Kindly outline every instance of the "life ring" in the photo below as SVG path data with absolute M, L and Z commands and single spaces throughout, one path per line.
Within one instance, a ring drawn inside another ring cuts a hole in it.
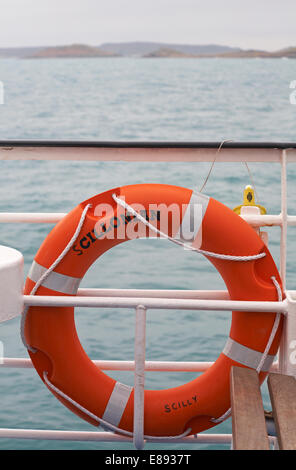
M 201 209 L 201 221 L 193 227 L 194 235 L 187 243 L 194 247 L 202 227 L 202 242 L 198 241 L 200 250 L 234 256 L 250 256 L 258 254 L 258 259 L 244 261 L 207 257 L 220 273 L 228 289 L 231 300 L 278 301 L 277 292 L 272 277 L 281 285 L 281 280 L 271 254 L 258 235 L 245 221 L 224 205 L 212 198 L 182 187 L 158 184 L 139 184 L 117 188 L 103 193 L 81 203 L 59 222 L 48 235 L 37 253 L 26 281 L 25 294 L 30 294 L 36 283 L 63 251 L 73 235 L 87 205 L 91 205 L 86 215 L 77 241 L 37 290 L 35 295 L 58 296 L 75 295 L 81 280 L 88 269 L 98 257 L 114 246 L 129 239 L 126 235 L 127 227 L 135 227 L 135 220 L 124 211 L 115 201 L 113 195 L 125 200 L 128 205 L 141 204 L 149 218 L 151 207 L 160 207 L 154 223 L 161 224 L 162 207 L 179 206 L 182 217 L 178 231 L 169 216 L 167 231 L 169 237 L 180 239 L 190 220 L 189 209 L 198 205 Z M 120 383 L 98 369 L 83 350 L 76 332 L 74 320 L 74 307 L 31 307 L 27 312 L 24 333 L 32 362 L 43 382 L 45 371 L 51 384 L 50 389 L 63 404 L 83 419 L 97 426 L 97 422 L 54 390 L 59 390 L 93 415 L 99 417 L 123 430 L 133 432 L 133 388 Z M 230 390 L 229 379 L 232 366 L 256 368 L 267 345 L 277 313 L 233 312 L 230 334 L 224 349 L 213 365 L 204 373 L 188 383 L 174 388 L 163 390 L 145 390 L 144 400 L 145 406 L 144 435 L 155 436 L 177 436 L 189 429 L 191 435 L 216 426 L 215 418 L 219 418 L 230 406 Z M 277 331 L 259 376 L 262 383 L 278 350 L 282 324 Z M 107 204 L 105 213 L 98 216 L 95 209 Z M 114 228 L 115 237 L 109 239 L 106 234 L 110 227 Z M 119 236 L 119 224 L 125 228 L 125 236 Z

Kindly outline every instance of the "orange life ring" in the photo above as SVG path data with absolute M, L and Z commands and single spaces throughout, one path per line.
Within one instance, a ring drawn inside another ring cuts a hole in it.
M 112 195 L 122 198 L 131 206 L 135 203 L 141 204 L 149 216 L 150 205 L 177 206 L 183 215 L 179 229 L 184 227 L 188 220 L 184 207 L 188 209 L 198 203 L 202 209 L 202 241 L 200 248 L 206 251 L 229 255 L 248 256 L 265 253 L 261 258 L 245 262 L 206 256 L 220 273 L 228 289 L 231 300 L 278 301 L 276 287 L 270 279 L 273 275 L 281 286 L 279 273 L 268 249 L 253 229 L 229 208 L 212 198 L 182 187 L 158 184 L 139 184 L 117 188 L 103 193 L 81 203 L 59 222 L 49 234 L 38 251 L 26 281 L 25 294 L 29 294 L 40 277 L 53 263 L 71 239 L 86 205 L 91 204 L 84 221 L 78 240 L 37 291 L 35 295 L 75 295 L 81 280 L 88 269 L 99 256 L 114 246 L 127 240 L 128 236 L 118 236 L 120 223 L 126 228 L 131 227 L 133 218 L 122 214 Z M 223 351 L 212 366 L 200 376 L 184 385 L 164 390 L 145 390 L 145 422 L 144 434 L 154 436 L 175 436 L 191 428 L 190 434 L 195 434 L 216 425 L 213 419 L 222 416 L 230 406 L 230 387 L 229 382 L 230 370 L 233 365 L 256 368 L 268 342 L 275 319 L 275 313 L 233 312 L 230 335 Z M 34 366 L 44 382 L 44 371 L 53 385 L 94 415 L 124 430 L 133 432 L 133 389 L 117 382 L 97 368 L 82 348 L 75 328 L 73 307 L 30 307 L 27 313 L 24 332 L 27 344 L 36 351 L 29 351 Z M 260 381 L 264 381 L 279 345 L 282 326 L 281 322 L 260 374 Z M 81 417 L 97 427 L 98 423 L 51 389 L 61 402 Z M 107 203 L 114 211 L 95 216 L 96 207 Z M 169 216 L 167 233 L 171 237 L 178 237 L 172 221 Z M 105 236 L 110 227 L 115 230 L 113 239 Z M 189 241 L 193 246 L 198 236 L 195 226 L 194 240 Z

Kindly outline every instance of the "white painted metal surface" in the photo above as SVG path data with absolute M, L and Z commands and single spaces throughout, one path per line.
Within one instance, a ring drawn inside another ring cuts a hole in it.
M 0 323 L 21 314 L 23 306 L 23 299 L 22 295 L 23 291 L 23 266 L 24 262 L 23 255 L 15 249 L 4 246 L 0 246 Z
M 145 371 L 165 372 L 169 371 L 182 372 L 204 372 L 209 369 L 214 362 L 183 361 L 185 362 L 163 361 L 145 361 Z M 93 363 L 102 370 L 108 370 L 135 371 L 135 361 L 113 360 L 93 360 Z M 0 368 L 32 368 L 34 367 L 30 359 L 22 358 L 4 358 L 3 363 L 0 363 Z M 274 362 L 271 367 L 270 371 L 274 372 L 278 372 L 278 363 Z
M 146 308 L 139 304 L 136 308 L 136 314 L 135 347 L 135 358 L 134 381 L 134 436 L 133 441 L 136 449 L 141 450 L 144 446 L 144 394 L 145 380 L 145 360 L 146 338 Z
M 145 339 L 146 309 L 184 309 L 197 310 L 234 310 L 251 311 L 282 312 L 285 316 L 284 329 L 279 356 L 279 363 L 274 363 L 271 370 L 296 376 L 296 291 L 285 291 L 286 297 L 282 302 L 258 302 L 230 301 L 228 291 L 193 291 L 98 289 L 79 289 L 77 297 L 66 297 L 20 296 L 25 305 L 70 305 L 74 306 L 136 308 L 135 356 L 133 361 L 93 361 L 97 366 L 105 370 L 131 370 L 135 372 L 134 438 L 130 438 L 109 432 L 54 431 L 44 430 L 16 429 L 0 429 L 0 438 L 77 440 L 115 442 L 133 442 L 137 448 L 142 448 L 145 442 L 143 438 L 144 422 L 144 391 L 145 371 L 190 371 L 203 372 L 211 366 L 212 362 L 185 362 L 145 361 Z M 87 146 L 83 147 L 54 145 L 50 146 L 34 145 L 4 145 L 0 145 L 0 160 L 18 159 L 23 160 L 37 159 L 43 160 L 138 161 L 176 161 L 189 162 L 208 161 L 227 162 L 248 161 L 273 162 L 281 164 L 281 214 L 265 215 L 249 213 L 241 214 L 243 218 L 254 227 L 279 226 L 281 230 L 280 251 L 280 273 L 285 284 L 286 275 L 286 249 L 287 227 L 296 225 L 296 215 L 287 214 L 287 163 L 296 161 L 296 149 L 266 148 L 223 148 L 217 153 L 217 147 L 207 148 L 145 148 L 138 147 L 123 148 Z M 0 215 L 0 223 L 56 223 L 64 217 L 64 213 L 2 213 Z M 231 444 L 231 435 L 207 433 L 175 440 L 173 442 L 196 444 L 201 443 Z M 30 359 L 16 358 L 4 358 L 0 367 L 25 368 L 33 367 Z M 275 437 L 269 439 L 274 442 Z
M 234 311 L 265 312 L 277 312 L 286 313 L 288 307 L 286 299 L 281 302 L 265 301 L 243 301 L 221 300 L 183 299 L 140 298 L 100 297 L 57 296 L 40 296 L 24 295 L 23 297 L 25 306 L 37 306 L 60 307 L 65 306 L 97 308 L 99 307 L 110 308 L 135 308 L 140 303 L 148 309 L 170 309 L 199 310 L 214 311 L 218 310 L 227 311 L 236 310 Z
M 21 439 L 52 440 L 88 441 L 103 442 L 127 442 L 132 443 L 134 439 L 125 436 L 109 432 L 65 431 L 23 429 L 10 429 L 0 428 L 0 438 Z M 199 434 L 194 436 L 189 436 L 184 438 L 173 440 L 174 444 L 178 443 L 189 444 L 194 444 L 198 443 L 205 444 L 230 444 L 231 440 L 231 434 Z M 155 442 L 159 444 L 158 440 L 149 439 L 144 441 L 152 443 Z M 173 443 L 168 439 L 164 439 L 162 443 Z
M 56 223 L 60 221 L 67 213 L 20 213 L 0 212 L 0 223 Z M 276 215 L 268 214 L 264 215 L 258 214 L 251 214 L 242 214 L 241 217 L 245 220 L 251 225 L 256 227 L 267 226 L 281 226 L 283 223 L 283 218 L 281 214 Z M 288 215 L 286 217 L 286 222 L 288 226 L 296 226 L 296 216 Z
M 143 145 L 135 143 L 120 147 L 120 143 L 116 145 L 112 146 L 102 144 L 98 146 L 94 143 L 81 144 L 80 146 L 68 144 L 62 146 L 62 143 L 57 142 L 50 145 L 40 143 L 32 145 L 28 143 L 19 144 L 11 143 L 2 144 L 2 146 L 0 141 L 0 160 L 59 160 L 82 161 L 132 161 L 183 162 L 211 162 L 215 160 L 217 162 L 273 162 L 280 163 L 282 158 L 282 150 L 276 146 L 268 148 L 263 148 L 259 143 L 257 148 L 230 147 L 224 144 L 218 153 L 218 146 L 206 147 L 202 145 L 198 146 L 190 145 L 182 146 L 182 143 L 171 145 L 164 143 L 161 145 L 154 144 L 150 145 Z M 287 148 L 287 162 L 296 162 L 296 148 Z
M 280 213 L 282 219 L 281 228 L 280 255 L 280 272 L 282 281 L 283 289 L 287 288 L 286 287 L 286 268 L 287 246 L 286 248 L 287 240 L 287 167 L 286 169 L 287 161 L 287 154 L 285 149 L 282 153 L 281 166 L 281 215 Z

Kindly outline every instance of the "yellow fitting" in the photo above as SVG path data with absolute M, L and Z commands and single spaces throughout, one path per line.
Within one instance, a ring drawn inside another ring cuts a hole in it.
M 255 203 L 255 194 L 254 190 L 252 186 L 249 185 L 245 187 L 243 197 L 243 204 L 236 207 L 232 210 L 236 213 L 239 214 L 241 213 L 241 208 L 244 206 L 252 206 L 257 207 L 259 208 L 262 215 L 266 214 L 266 208 L 260 205 Z

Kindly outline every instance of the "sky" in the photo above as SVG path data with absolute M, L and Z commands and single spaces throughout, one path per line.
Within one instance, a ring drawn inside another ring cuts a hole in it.
M 145 41 L 190 44 L 216 44 L 240 47 L 244 49 L 257 48 L 271 51 L 290 46 L 296 46 L 296 0 L 0 0 L 0 47 L 47 46 L 80 43 L 99 45 L 105 42 Z

